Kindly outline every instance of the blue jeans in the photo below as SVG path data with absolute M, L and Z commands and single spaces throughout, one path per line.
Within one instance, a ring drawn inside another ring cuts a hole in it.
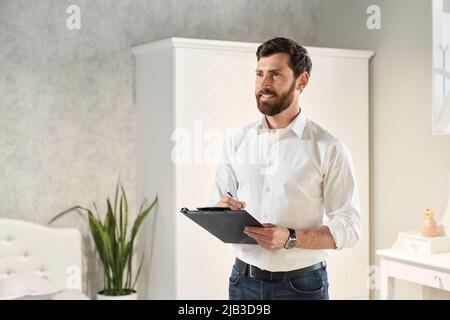
M 328 280 L 326 267 L 322 267 L 316 270 L 305 273 L 298 277 L 289 279 L 279 280 L 261 280 L 244 275 L 246 270 L 240 270 L 239 265 L 234 265 L 229 280 L 229 299 L 232 300 L 328 300 Z

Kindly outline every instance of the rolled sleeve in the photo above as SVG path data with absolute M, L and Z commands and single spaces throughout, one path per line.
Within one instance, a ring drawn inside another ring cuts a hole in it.
M 337 250 L 354 246 L 360 238 L 361 234 L 361 219 L 359 198 L 353 165 L 350 153 L 342 143 L 338 142 L 331 145 L 328 150 L 327 165 L 325 172 L 323 184 L 323 192 L 325 213 L 329 219 L 324 224 L 329 228 L 330 232 L 334 239 Z

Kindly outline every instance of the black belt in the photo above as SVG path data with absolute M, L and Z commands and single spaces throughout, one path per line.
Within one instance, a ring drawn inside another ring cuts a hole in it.
M 326 262 L 324 261 L 315 264 L 310 266 L 290 271 L 282 272 L 273 272 L 261 269 L 255 266 L 246 263 L 237 258 L 235 262 L 238 270 L 239 271 L 246 276 L 251 277 L 262 280 L 281 280 L 294 278 L 298 277 L 307 272 L 310 272 L 326 266 Z

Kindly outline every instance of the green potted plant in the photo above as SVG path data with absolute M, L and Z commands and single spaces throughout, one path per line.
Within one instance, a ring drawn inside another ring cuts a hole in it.
M 76 211 L 81 212 L 87 215 L 91 234 L 99 257 L 103 268 L 103 290 L 99 291 L 96 299 L 103 300 L 107 300 L 122 299 L 133 300 L 137 299 L 137 294 L 135 286 L 141 270 L 143 262 L 143 257 L 142 257 L 135 277 L 133 277 L 133 262 L 135 241 L 140 227 L 144 220 L 149 214 L 155 206 L 158 200 L 157 195 L 149 206 L 145 208 L 145 200 L 141 205 L 139 211 L 130 231 L 129 228 L 129 217 L 127 197 L 122 185 L 119 181 L 116 186 L 114 202 L 114 206 L 112 206 L 110 199 L 106 200 L 107 208 L 106 213 L 103 220 L 99 214 L 95 202 L 94 205 L 96 215 L 89 209 L 79 206 L 75 206 L 64 211 L 56 215 L 49 223 L 49 224 L 70 212 Z

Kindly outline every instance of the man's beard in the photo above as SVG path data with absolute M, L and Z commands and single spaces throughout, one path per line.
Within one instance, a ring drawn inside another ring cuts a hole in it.
M 261 113 L 267 116 L 272 116 L 276 115 L 280 113 L 289 107 L 292 103 L 294 99 L 295 80 L 292 85 L 288 91 L 280 96 L 273 91 L 269 90 L 265 90 L 263 89 L 256 93 L 256 99 L 258 108 Z M 261 101 L 261 94 L 273 94 L 273 97 L 268 101 Z

